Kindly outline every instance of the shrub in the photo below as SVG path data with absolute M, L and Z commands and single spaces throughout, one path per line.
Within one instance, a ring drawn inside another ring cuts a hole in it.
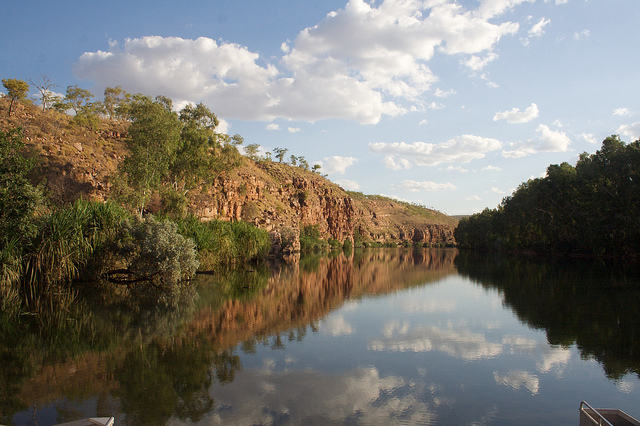
M 195 216 L 191 215 L 177 221 L 178 229 L 183 236 L 193 239 L 197 248 L 200 263 L 202 268 L 209 269 L 225 265 L 229 266 L 236 263 L 261 258 L 267 253 L 270 247 L 270 240 L 268 232 L 257 228 L 253 225 L 241 222 L 233 223 L 215 220 L 204 223 Z
M 158 221 L 150 216 L 145 219 L 137 217 L 131 221 L 127 221 L 121 229 L 114 241 L 114 251 L 119 256 L 117 266 L 122 266 L 107 272 L 106 277 L 110 282 L 127 285 L 131 294 L 137 300 L 146 303 L 170 306 L 176 303 L 184 292 L 189 291 L 188 280 L 194 276 L 199 265 L 194 241 L 179 234 L 177 225 L 169 221 Z
M 301 251 L 306 252 L 315 252 L 327 249 L 328 243 L 324 240 L 320 238 L 320 233 L 318 225 L 308 225 L 302 228 L 300 236 L 300 245 Z

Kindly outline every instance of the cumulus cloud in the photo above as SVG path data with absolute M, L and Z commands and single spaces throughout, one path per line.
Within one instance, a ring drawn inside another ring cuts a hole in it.
M 280 130 L 280 126 L 279 125 L 274 123 L 271 123 L 266 126 L 267 131 L 268 130 Z
M 511 144 L 512 150 L 503 150 L 502 155 L 507 158 L 518 158 L 542 152 L 564 152 L 568 151 L 571 141 L 569 137 L 563 132 L 551 130 L 548 126 L 540 124 L 536 130 L 540 135 L 539 139 L 525 142 Z
M 456 300 L 442 300 L 428 299 L 420 300 L 413 300 L 402 304 L 401 309 L 406 312 L 411 313 L 425 313 L 448 312 L 453 312 L 456 308 Z
M 529 44 L 532 38 L 538 38 L 542 36 L 545 32 L 544 28 L 552 21 L 543 17 L 536 23 L 531 27 L 527 34 L 526 38 L 522 39 L 523 43 L 525 46 Z
M 447 171 L 450 172 L 468 173 L 469 171 L 469 170 L 460 166 L 455 166 L 451 165 L 446 168 Z
M 288 127 L 287 129 L 289 133 L 296 133 L 302 130 L 299 128 L 292 127 Z
M 434 93 L 435 96 L 438 97 L 443 98 L 456 94 L 456 91 L 452 89 L 448 90 L 449 91 L 444 91 L 440 89 L 436 89 Z
M 633 141 L 640 139 L 640 122 L 638 122 L 628 125 L 624 125 L 620 126 L 617 130 L 617 132 L 621 134 L 626 135 Z
M 479 56 L 473 55 L 468 59 L 461 62 L 469 68 L 474 71 L 478 71 L 482 69 L 490 62 L 497 59 L 498 55 L 492 52 L 490 52 L 484 56 Z
M 398 184 L 392 186 L 392 189 L 398 190 L 402 190 L 411 192 L 426 191 L 430 192 L 435 191 L 451 191 L 457 189 L 456 186 L 450 183 L 438 183 L 430 181 L 423 181 L 405 180 Z
M 502 168 L 495 166 L 490 165 L 480 169 L 483 171 L 501 171 L 502 169 Z
M 502 148 L 502 143 L 495 139 L 469 135 L 464 135 L 439 144 L 421 142 L 407 143 L 403 142 L 393 143 L 378 142 L 369 144 L 369 148 L 372 153 L 385 155 L 385 163 L 388 169 L 390 164 L 397 164 L 401 161 L 406 161 L 419 166 L 433 166 L 445 163 L 467 163 L 475 159 L 483 158 L 487 152 L 498 150 Z
M 245 46 L 203 37 L 196 39 L 153 36 L 126 39 L 122 44 L 112 43 L 107 51 L 85 52 L 77 61 L 73 70 L 79 78 L 94 80 L 96 92 L 117 84 L 132 93 L 162 94 L 176 101 L 204 102 L 221 117 L 270 121 L 276 118 L 312 121 L 329 118 L 344 118 L 363 123 L 378 123 L 382 116 L 394 116 L 423 107 L 423 96 L 438 79 L 428 66 L 434 55 L 459 55 L 466 66 L 476 71 L 498 57 L 493 50 L 503 37 L 517 34 L 519 25 L 500 17 L 526 0 L 483 0 L 476 9 L 447 0 L 425 2 L 389 0 L 374 3 L 363 0 L 349 0 L 345 7 L 332 12 L 315 25 L 302 30 L 293 41 L 286 41 L 281 44 L 282 57 L 271 60 L 263 58 Z
M 343 179 L 339 179 L 334 182 L 339 185 L 343 188 L 347 190 L 355 191 L 360 189 L 360 185 L 356 181 Z
M 613 111 L 613 115 L 622 116 L 626 116 L 630 115 L 631 112 L 630 112 L 629 108 L 618 108 Z
M 404 158 L 400 158 L 396 161 L 393 155 L 388 155 L 383 158 L 383 162 L 386 168 L 390 170 L 399 170 L 403 169 L 407 170 L 411 168 L 411 163 L 408 159 Z
M 582 133 L 580 136 L 580 138 L 591 144 L 596 144 L 597 142 L 597 140 L 594 134 L 592 133 Z
M 509 123 L 525 123 L 531 121 L 539 116 L 539 110 L 537 104 L 533 103 L 522 112 L 521 112 L 519 108 L 514 108 L 508 111 L 498 112 L 494 115 L 493 120 L 496 121 L 501 120 L 505 120 Z
M 327 174 L 331 174 L 335 173 L 340 174 L 345 174 L 347 168 L 353 165 L 358 161 L 356 158 L 352 157 L 330 156 L 323 159 L 324 161 L 320 163 L 322 167 L 322 171 Z
M 346 321 L 342 315 L 337 315 L 325 319 L 321 325 L 321 330 L 326 333 L 335 336 L 350 335 L 354 333 L 354 328 Z
M 551 21 L 550 20 L 543 17 L 535 24 L 531 28 L 528 33 L 530 37 L 539 37 L 543 35 L 544 33 L 544 27 L 548 25 Z
M 408 326 L 385 328 L 383 339 L 376 340 L 369 342 L 369 349 L 376 351 L 395 352 L 425 352 L 438 351 L 453 357 L 469 361 L 492 358 L 501 354 L 503 350 L 502 344 L 489 342 L 483 334 L 475 333 L 468 330 L 455 330 L 436 327 L 418 326 L 412 329 Z
M 539 380 L 537 376 L 527 371 L 514 370 L 504 374 L 499 374 L 498 372 L 494 372 L 494 379 L 496 383 L 504 385 L 516 390 L 523 388 L 527 389 L 533 395 L 537 394 L 539 390 Z
M 382 375 L 374 366 L 340 373 L 329 373 L 308 369 L 298 371 L 292 368 L 285 372 L 267 370 L 245 369 L 241 375 L 237 375 L 233 382 L 225 385 L 226 392 L 215 392 L 217 402 L 211 413 L 212 424 L 276 424 L 284 419 L 293 424 L 303 424 L 310 419 L 322 419 L 329 424 L 342 424 L 351 421 L 355 413 L 369 424 L 388 424 L 390 419 L 400 419 L 411 424 L 433 424 L 437 418 L 432 405 L 425 402 L 433 399 L 432 390 L 423 383 L 391 375 Z

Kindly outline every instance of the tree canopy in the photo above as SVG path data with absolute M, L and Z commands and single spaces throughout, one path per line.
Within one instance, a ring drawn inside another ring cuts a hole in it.
M 544 178 L 532 179 L 522 184 L 495 209 L 487 209 L 460 222 L 456 231 L 456 240 L 460 246 L 476 247 L 490 249 L 509 249 L 594 255 L 640 254 L 640 140 L 627 144 L 615 135 L 604 139 L 601 149 L 594 154 L 582 153 L 575 167 L 565 162 L 559 165 L 550 165 Z
M 22 80 L 16 79 L 3 79 L 2 81 L 3 85 L 7 91 L 7 96 L 11 99 L 9 111 L 9 115 L 13 114 L 12 113 L 14 104 L 17 101 L 25 100 L 30 87 L 28 83 Z

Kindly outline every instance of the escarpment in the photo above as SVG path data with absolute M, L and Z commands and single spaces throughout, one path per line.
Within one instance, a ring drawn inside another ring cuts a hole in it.
M 456 224 L 455 220 L 441 213 L 415 206 L 410 206 L 382 197 L 370 197 L 355 193 L 350 193 L 316 173 L 296 167 L 273 162 L 255 163 L 246 159 L 244 166 L 233 173 L 219 177 L 207 191 L 203 191 L 192 197 L 191 211 L 202 219 L 241 220 L 247 221 L 276 234 L 291 233 L 298 237 L 302 228 L 310 225 L 317 226 L 321 236 L 326 239 L 335 239 L 342 243 L 347 240 L 353 241 L 356 234 L 364 241 L 429 244 L 454 244 L 453 232 Z
M 194 189 L 177 191 L 186 203 L 186 210 L 204 220 L 246 221 L 271 232 L 274 245 L 294 252 L 299 246 L 299 233 L 309 226 L 315 226 L 323 239 L 344 242 L 367 241 L 384 243 L 425 244 L 454 244 L 453 232 L 458 221 L 435 211 L 382 197 L 346 191 L 321 175 L 306 168 L 267 160 L 255 161 L 242 156 L 240 166 L 205 180 L 205 184 Z M 0 114 L 0 129 L 20 127 L 22 136 L 31 156 L 37 157 L 37 176 L 33 176 L 33 180 L 44 185 L 46 193 L 54 203 L 67 204 L 80 198 L 102 201 L 112 198 L 122 177 L 118 172 L 120 163 L 129 155 L 125 142 L 128 130 L 128 122 L 102 120 L 98 130 L 92 130 L 72 124 L 72 118 L 62 114 L 39 112 L 36 108 L 19 105 L 10 118 Z M 150 199 L 145 208 L 151 212 L 167 211 L 171 201 L 157 191 Z

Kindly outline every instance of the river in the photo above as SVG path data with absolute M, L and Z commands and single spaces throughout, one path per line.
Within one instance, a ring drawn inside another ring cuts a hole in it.
M 378 249 L 365 251 L 304 256 L 297 262 L 267 266 L 216 276 L 197 276 L 198 296 L 170 311 L 143 312 L 139 311 L 93 310 L 81 321 L 77 338 L 28 335 L 14 338 L 6 331 L 0 355 L 0 423 L 23 425 L 47 425 L 94 416 L 115 416 L 117 425 L 255 425 L 409 424 L 414 425 L 502 425 L 577 424 L 580 400 L 585 400 L 594 406 L 619 408 L 640 419 L 640 277 L 638 266 L 573 260 L 552 262 L 473 254 L 452 249 Z

